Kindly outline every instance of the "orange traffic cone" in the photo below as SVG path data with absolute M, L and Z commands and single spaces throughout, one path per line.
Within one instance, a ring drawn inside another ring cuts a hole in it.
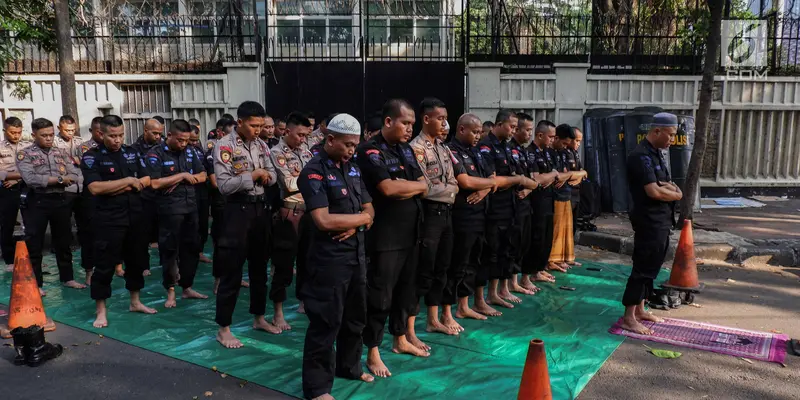
M 43 327 L 47 331 L 55 331 L 55 324 L 50 320 L 46 316 L 26 244 L 24 241 L 17 241 L 16 246 L 14 268 L 12 278 L 12 284 L 7 327 L 0 327 L 0 336 L 7 338 L 11 337 L 10 331 L 16 328 L 27 328 L 33 326 Z
M 552 400 L 552 396 L 544 343 L 541 339 L 534 339 L 530 343 L 518 394 L 518 400 Z
M 663 287 L 673 289 L 680 291 L 697 292 L 701 291 L 705 285 L 699 282 L 696 259 L 694 249 L 694 244 L 692 226 L 692 222 L 687 219 L 684 223 L 679 240 L 675 255 L 670 277 L 668 282 L 662 285 Z

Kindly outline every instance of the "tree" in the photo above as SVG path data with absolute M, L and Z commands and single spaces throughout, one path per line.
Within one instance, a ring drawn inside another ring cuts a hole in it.
M 57 16 L 55 20 L 55 27 L 57 43 L 62 109 L 63 115 L 70 115 L 75 119 L 77 127 L 79 126 L 77 105 L 75 75 L 72 46 L 72 35 L 70 21 L 71 11 L 69 5 L 68 0 L 54 0 L 55 11 Z
M 44 0 L 2 0 L 0 4 L 0 77 L 2 77 L 10 62 L 19 59 L 23 53 L 24 46 L 38 46 L 45 52 L 51 52 L 55 50 L 56 44 L 55 32 L 51 28 L 54 22 L 54 11 L 51 2 Z
M 710 28 L 708 32 L 699 100 L 694 147 L 692 153 L 683 190 L 683 200 L 680 204 L 680 227 L 684 219 L 693 219 L 694 202 L 706 149 L 706 139 L 708 135 L 714 80 L 716 70 L 721 38 L 721 28 L 724 0 L 706 0 L 711 15 Z

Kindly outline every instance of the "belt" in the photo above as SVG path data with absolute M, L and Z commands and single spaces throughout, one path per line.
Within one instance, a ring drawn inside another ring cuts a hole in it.
M 285 208 L 291 210 L 297 210 L 302 211 L 306 210 L 305 203 L 295 202 L 288 202 L 284 201 L 283 204 L 283 208 Z
M 438 211 L 446 211 L 452 209 L 452 204 L 437 202 L 431 201 L 427 201 L 423 200 L 423 205 L 427 208 L 432 209 Z
M 266 196 L 262 194 L 263 195 L 253 195 L 237 194 L 233 194 L 226 197 L 226 201 L 236 203 L 257 203 L 266 201 Z

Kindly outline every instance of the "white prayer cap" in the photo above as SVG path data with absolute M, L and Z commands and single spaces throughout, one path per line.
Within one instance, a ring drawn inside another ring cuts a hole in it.
M 326 128 L 329 132 L 338 134 L 353 135 L 361 135 L 361 126 L 357 119 L 350 115 L 345 113 L 340 113 L 333 117 L 327 125 Z

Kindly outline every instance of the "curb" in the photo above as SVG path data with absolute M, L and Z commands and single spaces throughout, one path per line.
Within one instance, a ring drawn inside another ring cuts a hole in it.
M 789 245 L 769 245 L 733 246 L 728 244 L 714 243 L 696 243 L 695 248 L 695 254 L 697 258 L 730 262 L 747 266 L 752 263 L 765 263 L 772 265 L 791 267 L 800 266 L 800 248 L 796 248 Z M 575 244 L 603 249 L 604 250 L 626 255 L 633 255 L 634 236 L 623 236 L 600 232 L 588 232 L 580 231 L 575 233 Z M 666 259 L 672 259 L 675 252 L 678 236 L 672 235 Z

